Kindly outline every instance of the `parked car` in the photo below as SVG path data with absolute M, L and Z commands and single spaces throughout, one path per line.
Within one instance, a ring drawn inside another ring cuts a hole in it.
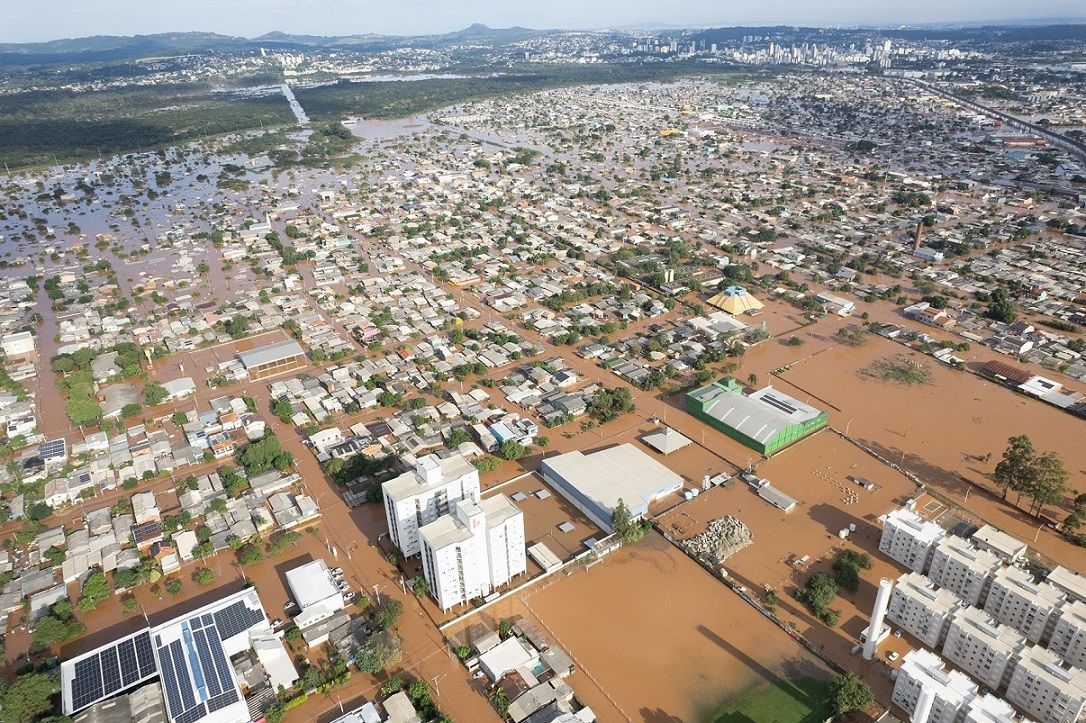
M 348 582 L 344 581 L 340 581 L 337 585 L 338 590 L 342 592 L 346 592 L 349 588 Z
M 353 591 L 349 591 L 344 595 L 344 599 L 348 602 L 353 601 L 355 597 L 355 593 Z
M 343 576 L 343 569 L 339 567 L 331 569 L 331 573 L 334 577 L 338 578 Z
M 284 610 L 289 611 L 294 609 L 298 606 L 297 605 L 294 601 L 288 601 L 284 606 Z
M 899 653 L 895 652 L 890 652 L 888 655 L 888 660 L 891 662 L 895 661 L 900 657 Z
M 273 627 L 277 627 L 283 624 L 283 620 L 278 618 L 277 618 L 271 621 L 272 628 Z

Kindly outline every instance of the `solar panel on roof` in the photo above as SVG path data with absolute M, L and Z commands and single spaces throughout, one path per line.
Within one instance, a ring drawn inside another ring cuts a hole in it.
M 195 723 L 206 715 L 206 709 L 204 704 L 202 702 L 193 708 L 174 718 L 175 723 Z
M 125 640 L 117 645 L 117 652 L 120 671 L 123 677 L 123 682 L 124 688 L 132 685 L 141 678 L 133 640 Z
M 142 633 L 134 638 L 133 640 L 141 677 L 145 677 L 153 674 L 157 669 L 152 647 L 149 633 Z
M 220 640 L 225 640 L 247 629 L 263 619 L 263 614 L 257 610 L 252 610 L 245 605 L 244 601 L 238 601 L 214 613 L 215 624 L 218 629 Z
M 208 696 L 217 696 L 224 690 L 217 672 L 205 630 L 198 630 L 193 632 L 194 641 L 208 692 Z M 214 645 L 221 645 L 217 640 Z
M 170 643 L 170 647 L 171 656 L 179 684 L 178 688 L 184 711 L 197 704 L 191 687 L 188 683 L 189 679 L 189 669 L 184 657 L 183 649 L 180 641 L 176 640 Z
M 238 701 L 238 696 L 235 690 L 231 689 L 207 701 L 207 708 L 209 713 L 218 711 L 229 706 Z
M 169 711 L 171 715 L 175 715 L 179 713 L 183 710 L 183 706 L 179 690 L 177 677 L 171 654 L 169 648 L 164 647 L 160 649 L 160 654 L 162 658 L 162 686 L 165 692 Z
M 101 671 L 98 656 L 94 655 L 74 663 L 74 677 L 72 682 L 73 702 L 73 707 L 77 710 L 89 705 L 103 696 L 103 689 Z
M 99 657 L 102 670 L 103 688 L 103 694 L 109 695 L 122 689 L 122 678 L 117 656 L 117 649 L 114 647 L 102 652 Z

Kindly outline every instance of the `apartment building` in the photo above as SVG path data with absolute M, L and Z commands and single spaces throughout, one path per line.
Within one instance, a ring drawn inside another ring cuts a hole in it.
M 1002 687 L 1009 675 L 1020 652 L 1025 646 L 1025 638 L 1012 628 L 999 625 L 981 609 L 969 607 L 956 610 L 952 618 L 943 648 L 943 657 L 954 664 L 990 690 L 996 690 Z
M 1004 700 L 986 692 L 984 695 L 976 696 L 969 703 L 967 711 L 961 723 L 1032 723 L 1028 720 L 1019 718 L 1017 712 L 1011 705 Z
M 477 501 L 481 492 L 478 470 L 465 458 L 459 454 L 443 459 L 431 454 L 418 458 L 414 469 L 383 483 L 386 519 L 392 541 L 404 555 L 409 557 L 420 553 L 418 529 L 451 512 L 459 501 L 466 499 Z
M 999 570 L 992 579 L 984 610 L 999 623 L 1013 628 L 1023 634 L 1032 643 L 1036 644 L 1048 638 L 1055 624 L 1059 608 L 1064 600 L 1062 592 L 1056 588 L 1044 583 L 1037 584 L 1028 572 L 1016 567 L 1006 567 Z
M 526 571 L 526 561 L 523 514 L 507 496 L 501 494 L 478 502 L 467 498 L 456 504 L 453 514 L 446 515 L 420 529 L 424 574 L 432 594 L 443 610 L 487 596 L 495 589 Z
M 1059 589 L 1070 599 L 1086 602 L 1086 577 L 1057 565 L 1048 575 L 1045 582 Z
M 991 578 L 1001 566 L 1001 560 L 991 552 L 977 548 L 964 538 L 949 534 L 937 544 L 934 550 L 927 575 L 936 585 L 957 595 L 965 605 L 978 606 L 983 605 Z
M 979 688 L 968 676 L 958 671 L 945 671 L 945 664 L 937 654 L 923 648 L 908 652 L 898 670 L 891 700 L 909 715 L 909 720 L 918 723 L 957 723 L 969 703 Z
M 1055 624 L 1047 648 L 1068 663 L 1078 668 L 1086 670 L 1086 602 L 1075 600 L 1069 603 L 1065 603 Z
M 989 525 L 984 525 L 973 534 L 970 539 L 975 547 L 993 553 L 1006 563 L 1010 564 L 1021 558 L 1027 550 L 1027 545 L 1013 537 Z
M 937 589 L 927 578 L 916 572 L 910 572 L 899 577 L 892 593 L 887 613 L 888 619 L 932 649 L 938 648 L 944 638 L 954 611 L 960 607 L 961 601 L 956 595 L 948 590 Z
M 923 520 L 911 510 L 900 508 L 882 516 L 883 528 L 880 540 L 879 551 L 914 571 L 922 573 L 926 571 L 931 560 L 934 548 L 946 535 L 945 531 L 937 525 Z
M 1029 716 L 1043 723 L 1077 723 L 1086 713 L 1086 671 L 1066 666 L 1057 655 L 1049 650 L 1035 646 L 1023 652 L 1010 680 L 1005 698 Z

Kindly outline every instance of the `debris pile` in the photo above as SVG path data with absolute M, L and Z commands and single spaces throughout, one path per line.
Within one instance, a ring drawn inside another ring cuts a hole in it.
M 695 557 L 713 565 L 720 565 L 730 556 L 752 543 L 752 536 L 745 524 L 738 519 L 729 515 L 711 521 L 704 532 L 680 543 L 685 551 Z

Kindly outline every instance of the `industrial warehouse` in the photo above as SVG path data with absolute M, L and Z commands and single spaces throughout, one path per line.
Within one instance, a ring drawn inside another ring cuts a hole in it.
M 628 443 L 586 454 L 574 451 L 543 460 L 541 468 L 544 479 L 601 528 L 607 532 L 611 531 L 612 514 L 621 499 L 628 508 L 632 518 L 639 518 L 647 514 L 651 503 L 681 489 L 684 481 L 681 477 L 634 446 Z
M 687 410 L 694 416 L 730 437 L 768 457 L 819 430 L 827 424 L 827 414 L 782 393 L 769 386 L 748 395 L 744 393 L 743 386 L 732 377 L 726 378 L 694 390 L 687 395 Z

